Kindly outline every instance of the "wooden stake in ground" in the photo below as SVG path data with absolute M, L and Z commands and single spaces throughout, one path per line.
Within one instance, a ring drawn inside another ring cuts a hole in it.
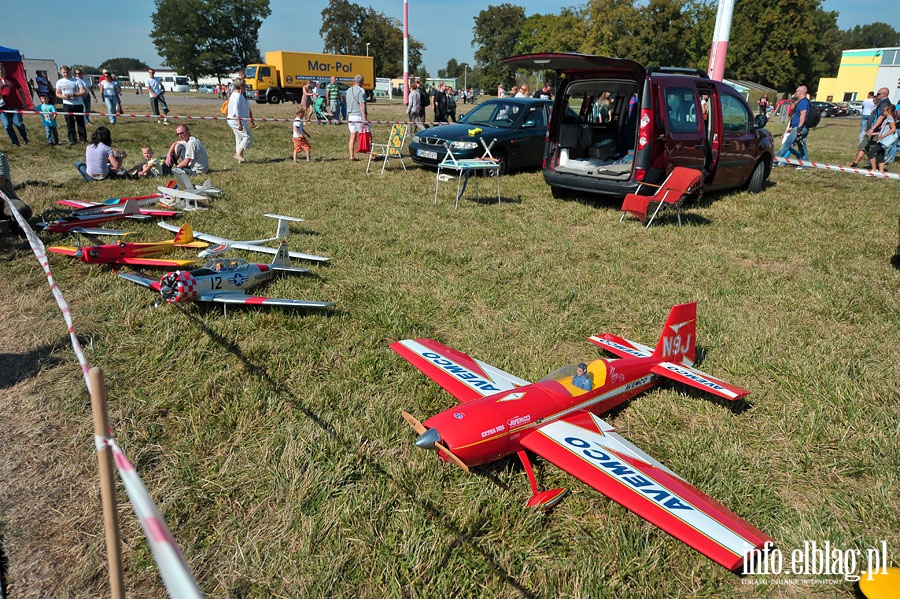
M 106 439 L 109 434 L 106 391 L 102 370 L 94 366 L 89 373 L 91 388 L 92 409 L 95 435 L 97 442 L 99 469 L 109 572 L 110 594 L 113 599 L 124 599 L 125 596 L 115 487 L 113 458 L 111 448 L 105 444 L 101 445 L 100 440 Z

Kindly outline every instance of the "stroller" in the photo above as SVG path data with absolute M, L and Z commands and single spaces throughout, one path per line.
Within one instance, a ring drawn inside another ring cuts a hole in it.
M 314 99 L 313 108 L 317 121 L 333 122 L 334 116 L 327 109 L 326 99 L 322 94 Z

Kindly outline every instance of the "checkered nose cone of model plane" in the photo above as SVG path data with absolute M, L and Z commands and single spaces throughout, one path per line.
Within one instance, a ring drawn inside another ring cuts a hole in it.
M 614 428 L 599 417 L 667 378 L 732 401 L 745 397 L 749 392 L 693 368 L 696 355 L 696 303 L 673 306 L 655 348 L 607 333 L 589 339 L 619 359 L 597 358 L 558 368 L 533 384 L 431 339 L 405 339 L 390 345 L 393 349 L 455 397 L 461 403 L 422 422 L 403 410 L 402 415 L 418 435 L 415 446 L 437 452 L 444 461 L 451 462 L 466 470 L 515 454 L 519 455 L 533 493 L 525 505 L 550 509 L 566 495 L 566 489 L 539 490 L 528 451 L 548 461 L 729 569 L 733 571 L 771 539 L 615 432 Z
M 161 281 L 160 292 L 162 297 L 168 302 L 194 301 L 197 297 L 196 281 L 190 271 L 175 271 L 165 274 Z

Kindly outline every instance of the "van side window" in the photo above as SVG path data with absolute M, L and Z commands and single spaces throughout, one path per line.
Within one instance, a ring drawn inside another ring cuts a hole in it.
M 697 116 L 700 112 L 693 88 L 687 87 L 682 88 L 674 87 L 666 90 L 666 105 L 670 131 L 674 133 L 694 133 L 698 131 L 698 120 Z
M 747 132 L 751 130 L 752 126 L 753 116 L 748 112 L 744 103 L 740 100 L 728 94 L 722 94 L 721 98 L 723 114 L 723 126 L 725 131 L 730 132 Z

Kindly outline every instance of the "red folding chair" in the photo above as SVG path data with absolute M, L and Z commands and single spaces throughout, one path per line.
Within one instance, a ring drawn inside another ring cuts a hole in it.
M 652 196 L 640 195 L 632 192 L 626 196 L 621 209 L 623 212 L 620 223 L 628 213 L 636 216 L 648 228 L 664 206 L 676 209 L 679 227 L 681 224 L 681 209 L 685 197 L 699 188 L 702 177 L 702 172 L 695 169 L 683 167 L 675 167 L 669 175 Z M 648 220 L 647 214 L 652 203 L 658 204 Z M 657 186 L 647 183 L 641 185 Z

